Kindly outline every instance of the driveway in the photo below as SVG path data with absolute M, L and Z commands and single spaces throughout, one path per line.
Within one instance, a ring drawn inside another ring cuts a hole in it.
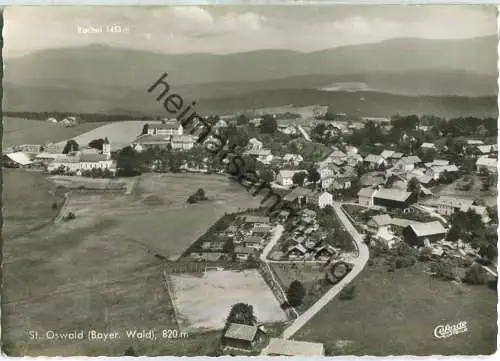
M 284 339 L 289 339 L 335 297 L 340 293 L 342 289 L 350 283 L 364 268 L 369 258 L 369 250 L 367 246 L 364 242 L 363 236 L 358 232 L 342 210 L 340 203 L 334 203 L 333 208 L 337 216 L 345 228 L 351 235 L 354 241 L 358 251 L 358 257 L 353 259 L 352 258 L 353 268 L 340 282 L 336 284 L 319 300 L 300 316 L 283 332 L 282 337 Z

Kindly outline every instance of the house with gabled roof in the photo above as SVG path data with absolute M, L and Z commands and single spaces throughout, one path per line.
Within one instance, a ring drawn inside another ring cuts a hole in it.
M 380 155 L 370 154 L 368 154 L 364 159 L 363 161 L 372 169 L 376 169 L 386 165 L 387 164 L 385 159 Z

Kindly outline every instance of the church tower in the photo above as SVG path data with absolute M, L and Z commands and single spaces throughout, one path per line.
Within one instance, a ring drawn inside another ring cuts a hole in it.
M 107 137 L 105 137 L 102 149 L 102 153 L 107 156 L 108 159 L 112 158 L 111 157 L 111 145 Z

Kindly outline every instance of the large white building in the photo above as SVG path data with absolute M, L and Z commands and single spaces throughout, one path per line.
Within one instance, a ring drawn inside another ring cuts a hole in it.
M 163 120 L 161 124 L 148 124 L 148 135 L 159 136 L 172 136 L 179 135 L 177 136 L 183 135 L 183 128 L 181 124 L 175 119 L 171 119 L 167 120 Z
M 47 171 L 52 171 L 64 167 L 66 171 L 73 172 L 78 172 L 95 169 L 107 169 L 114 172 L 116 167 L 114 162 L 111 158 L 111 146 L 107 138 L 106 139 L 103 145 L 103 150 L 101 154 L 82 152 L 78 152 L 68 155 L 62 155 L 58 156 L 47 164 Z

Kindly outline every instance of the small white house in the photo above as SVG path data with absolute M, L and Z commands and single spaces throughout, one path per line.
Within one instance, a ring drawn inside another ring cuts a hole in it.
M 289 186 L 293 185 L 293 178 L 294 174 L 302 172 L 307 174 L 307 170 L 280 170 L 280 171 L 277 176 L 277 183 L 283 186 Z
M 370 207 L 374 205 L 374 196 L 376 192 L 376 189 L 367 187 L 369 188 L 362 188 L 358 193 L 358 203 L 363 206 Z
M 322 209 L 326 207 L 327 206 L 333 206 L 333 195 L 328 192 L 320 192 L 322 193 L 317 193 L 309 195 L 307 201 L 310 204 L 317 206 Z
M 248 148 L 251 150 L 260 150 L 263 148 L 263 144 L 262 142 L 255 138 L 251 138 L 248 142 Z
M 476 167 L 478 172 L 482 170 L 481 169 L 485 168 L 491 173 L 497 173 L 497 166 L 498 162 L 496 158 L 480 157 L 476 162 Z

